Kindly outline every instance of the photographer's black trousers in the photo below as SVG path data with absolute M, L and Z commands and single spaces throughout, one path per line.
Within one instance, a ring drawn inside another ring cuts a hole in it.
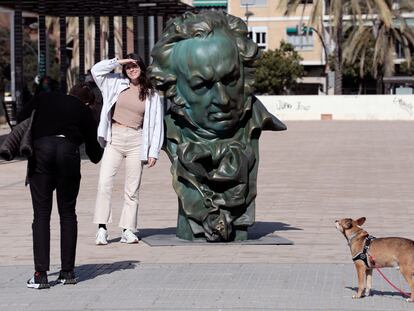
M 75 144 L 63 137 L 53 136 L 38 138 L 33 144 L 34 151 L 29 163 L 29 180 L 33 206 L 33 222 L 32 226 L 33 234 L 33 241 L 34 263 L 36 271 L 48 271 L 50 262 L 50 218 L 51 214 L 54 190 L 56 190 L 56 197 L 60 219 L 60 226 L 61 266 L 62 270 L 69 271 L 74 268 L 75 262 L 77 235 L 77 217 L 75 211 L 80 182 L 80 163 L 79 146 Z

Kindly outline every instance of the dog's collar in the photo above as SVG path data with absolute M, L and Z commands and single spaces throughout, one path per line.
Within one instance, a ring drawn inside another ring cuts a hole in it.
M 346 237 L 348 241 L 348 245 L 351 246 L 351 243 L 354 238 L 363 230 L 361 228 L 360 230 L 351 235 L 351 237 L 347 238 L 349 237 Z
M 372 240 L 376 239 L 375 238 L 374 236 L 368 235 L 365 239 L 365 241 L 363 249 L 352 258 L 354 262 L 357 260 L 362 260 L 368 269 L 369 267 L 370 269 L 370 262 L 368 258 L 369 256 L 369 254 L 367 254 L 371 244 Z

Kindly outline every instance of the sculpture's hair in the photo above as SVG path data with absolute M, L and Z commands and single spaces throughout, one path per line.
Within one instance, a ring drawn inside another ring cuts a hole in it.
M 153 63 L 148 68 L 149 77 L 156 88 L 164 92 L 165 96 L 172 99 L 175 105 L 180 106 L 184 106 L 184 99 L 177 95 L 176 88 L 176 77 L 173 71 L 173 65 L 171 57 L 176 44 L 181 41 L 194 38 L 204 38 L 213 34 L 217 30 L 223 30 L 227 33 L 230 40 L 234 41 L 237 46 L 241 61 L 243 63 L 245 80 L 245 94 L 249 95 L 253 92 L 254 74 L 253 64 L 260 56 L 260 50 L 254 42 L 248 37 L 248 33 L 246 25 L 240 18 L 221 12 L 214 11 L 203 11 L 198 14 L 188 12 L 168 22 L 161 38 L 154 47 L 152 53 Z

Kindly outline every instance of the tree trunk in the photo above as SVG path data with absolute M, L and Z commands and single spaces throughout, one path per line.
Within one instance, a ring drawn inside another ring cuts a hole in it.
M 382 94 L 384 93 L 383 82 L 383 76 L 382 72 L 378 72 L 376 83 L 377 94 Z
M 341 95 L 342 93 L 342 46 L 343 36 L 342 31 L 343 33 L 342 18 L 342 4 L 340 9 L 339 16 L 339 21 L 337 26 L 335 30 L 335 47 L 334 56 L 335 76 L 334 74 L 335 83 L 334 94 L 337 95 Z
M 358 95 L 361 95 L 363 91 L 363 85 L 364 85 L 363 81 L 364 81 L 363 79 L 359 79 L 358 88 Z

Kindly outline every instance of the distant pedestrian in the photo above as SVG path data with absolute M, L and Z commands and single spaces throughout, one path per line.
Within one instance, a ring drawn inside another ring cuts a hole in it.
M 103 96 L 103 106 L 98 131 L 98 139 L 101 145 L 105 147 L 100 172 L 94 218 L 93 222 L 99 226 L 95 241 L 97 245 L 106 245 L 108 236 L 106 225 L 112 221 L 111 199 L 114 179 L 124 158 L 125 160 L 125 188 L 124 203 L 119 225 L 122 229 L 121 238 L 121 243 L 138 243 L 138 238 L 134 233 L 137 228 L 138 206 L 138 199 L 143 163 L 147 163 L 149 168 L 156 164 L 163 141 L 163 107 L 159 96 L 154 90 L 146 75 L 146 67 L 140 57 L 135 54 L 130 54 L 124 59 L 116 59 L 104 60 L 94 65 L 91 70 L 93 77 Z M 112 73 L 118 66 L 122 66 L 122 73 Z
M 45 76 L 39 79 L 39 85 L 38 83 L 35 89 L 35 95 L 39 95 L 43 93 L 54 92 L 55 92 L 58 90 L 58 86 L 57 81 L 53 80 L 52 78 L 48 76 Z
M 79 146 L 85 142 L 86 153 L 94 164 L 99 162 L 103 152 L 96 139 L 97 125 L 87 105 L 95 100 L 93 94 L 87 84 L 78 84 L 73 87 L 68 95 L 52 92 L 44 92 L 34 97 L 20 115 L 20 119 L 30 116 L 34 108 L 35 112 L 32 128 L 33 142 L 33 154 L 29 161 L 29 170 L 28 174 L 33 207 L 33 247 L 35 271 L 34 275 L 27 283 L 27 287 L 39 289 L 49 288 L 47 273 L 50 268 L 50 218 L 52 207 L 53 193 L 55 189 L 60 220 L 61 242 L 61 269 L 58 280 L 64 284 L 77 284 L 74 269 L 75 263 L 77 236 L 77 218 L 75 208 L 80 184 L 81 174 Z

